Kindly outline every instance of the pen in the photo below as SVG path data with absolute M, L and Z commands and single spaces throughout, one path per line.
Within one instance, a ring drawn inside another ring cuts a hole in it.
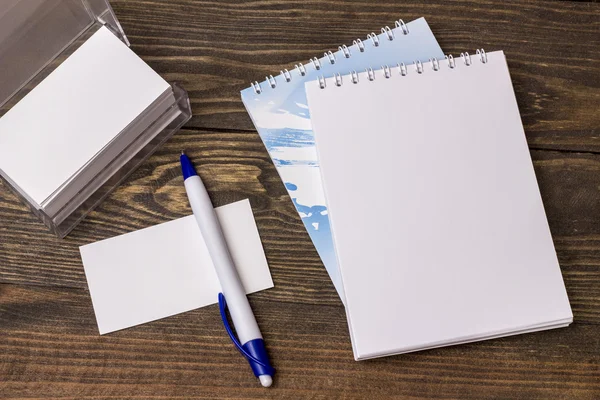
M 270 364 L 263 339 L 257 323 L 247 298 L 246 293 L 228 248 L 219 222 L 205 187 L 195 170 L 189 158 L 182 152 L 180 159 L 186 192 L 192 209 L 214 265 L 222 290 L 218 297 L 221 316 L 227 332 L 236 347 L 248 361 L 255 376 L 259 378 L 261 384 L 265 387 L 271 386 L 274 369 Z M 233 324 L 240 341 L 235 337 L 227 319 L 226 312 L 227 302 Z

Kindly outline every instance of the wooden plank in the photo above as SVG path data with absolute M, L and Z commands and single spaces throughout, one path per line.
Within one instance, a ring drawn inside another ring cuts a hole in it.
M 575 325 L 567 328 L 362 362 L 353 361 L 343 307 L 303 305 L 293 302 L 283 304 L 252 295 L 251 300 L 266 339 L 273 364 L 278 371 L 274 387 L 268 390 L 260 388 L 243 359 L 232 347 L 221 325 L 217 307 L 212 306 L 105 336 L 98 336 L 88 292 L 76 289 L 28 287 L 0 284 L 0 351 L 3 359 L 0 365 L 0 396 L 4 398 L 48 397 L 85 398 L 129 397 L 138 398 L 323 398 L 387 399 L 392 398 L 516 398 L 597 399 L 600 393 L 600 325 Z
M 324 2 L 245 1 L 231 0 L 218 2 L 186 0 L 113 0 L 113 6 L 132 43 L 132 48 L 168 79 L 180 82 L 189 90 L 195 115 L 188 127 L 254 129 L 239 98 L 239 91 L 254 81 L 319 55 L 342 44 L 350 44 L 354 38 L 361 37 L 401 18 L 407 21 L 423 16 L 427 19 L 445 52 L 456 54 L 482 47 L 488 50 L 504 50 L 508 58 L 519 104 L 530 142 L 537 148 L 600 151 L 600 145 L 594 134 L 600 125 L 600 91 L 598 78 L 600 70 L 600 3 L 524 1 L 421 1 L 402 2 L 383 0 L 376 3 L 337 0 Z
M 600 99 L 600 4 L 591 2 L 469 1 L 312 1 L 111 0 L 136 52 L 167 79 L 181 82 L 190 92 L 195 115 L 190 124 L 144 165 L 65 240 L 55 239 L 0 183 L 0 283 L 0 387 L 0 398 L 224 398 L 333 399 L 446 398 L 450 399 L 513 398 L 600 399 L 600 269 L 600 161 L 598 135 Z M 344 311 L 295 210 L 240 101 L 239 91 L 255 80 L 388 25 L 400 17 L 406 21 L 425 15 L 445 52 L 505 49 L 539 182 L 576 322 L 568 328 L 363 362 L 353 362 Z M 225 336 L 214 306 L 102 337 L 98 335 L 77 246 L 190 214 L 176 157 L 183 148 L 195 159 L 216 206 L 250 197 L 276 287 L 250 296 L 278 373 L 274 390 L 262 390 Z
M 46 232 L 45 227 L 3 186 L 0 192 L 0 282 L 21 283 L 85 288 L 86 284 L 78 249 L 81 245 L 171 220 L 191 213 L 182 182 L 178 158 L 181 149 L 185 149 L 196 162 L 216 206 L 247 198 L 251 201 L 273 276 L 282 288 L 292 289 L 284 296 L 334 304 L 339 302 L 332 285 L 278 175 L 257 135 L 251 132 L 218 133 L 205 131 L 186 131 L 178 134 L 147 162 L 65 239 L 61 240 Z
M 318 304 L 339 305 L 339 300 L 314 248 L 258 136 L 251 132 L 184 131 L 178 134 L 169 142 L 65 239 L 60 240 L 47 233 L 45 229 L 15 197 L 4 189 L 0 193 L 0 282 L 86 288 L 86 282 L 78 251 L 78 246 L 188 215 L 190 210 L 181 180 L 178 161 L 179 150 L 185 149 L 196 162 L 216 206 L 246 198 L 250 198 L 277 290 L 258 295 L 273 300 Z M 537 151 L 533 151 L 537 175 L 567 287 L 577 318 L 581 321 L 600 323 L 600 226 L 597 222 L 600 218 L 600 155 Z

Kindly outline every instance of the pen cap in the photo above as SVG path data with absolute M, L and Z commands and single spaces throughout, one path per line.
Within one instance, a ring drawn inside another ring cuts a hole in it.
M 264 379 L 260 376 L 268 376 L 273 377 L 275 370 L 270 363 L 263 339 L 259 338 L 247 341 L 243 346 L 236 337 L 227 319 L 226 310 L 227 305 L 225 297 L 222 293 L 219 293 L 218 300 L 221 317 L 226 331 L 235 346 L 238 350 L 248 361 L 256 377 L 260 377 L 262 384 Z
M 271 367 L 265 345 L 263 339 L 255 339 L 249 341 L 242 346 L 244 350 L 255 358 L 262 362 L 262 365 L 250 359 L 247 359 L 252 369 L 255 376 L 259 377 L 263 375 L 273 376 L 275 372 L 275 368 Z

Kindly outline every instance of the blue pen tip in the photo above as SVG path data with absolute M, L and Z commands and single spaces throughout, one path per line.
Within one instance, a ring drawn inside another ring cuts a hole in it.
M 190 160 L 184 152 L 181 153 L 180 160 L 181 166 L 184 179 L 185 180 L 190 177 L 192 176 L 196 176 L 197 174 L 195 170 L 193 165 Z

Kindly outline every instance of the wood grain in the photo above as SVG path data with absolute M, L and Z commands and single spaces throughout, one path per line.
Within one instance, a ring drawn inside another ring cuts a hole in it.
M 88 294 L 83 290 L 0 285 L 0 310 L 3 316 L 3 334 L 0 339 L 3 360 L 0 371 L 4 379 L 0 392 L 24 397 L 33 392 L 52 397 L 92 398 L 97 397 L 227 398 L 320 399 L 343 398 L 364 399 L 417 398 L 482 398 L 484 393 L 494 393 L 494 398 L 596 399 L 600 389 L 600 325 L 575 324 L 568 328 L 362 362 L 353 362 L 342 305 L 315 307 L 294 302 L 284 305 L 252 296 L 251 300 L 268 343 L 272 362 L 279 372 L 273 390 L 260 389 L 240 356 L 231 346 L 220 323 L 216 305 L 106 336 L 98 336 Z
M 8 234 L 0 244 L 0 282 L 86 288 L 86 282 L 78 251 L 78 246 L 188 215 L 190 210 L 181 180 L 178 161 L 179 150 L 183 148 L 199 163 L 199 172 L 206 184 L 216 206 L 245 198 L 250 199 L 276 286 L 283 290 L 265 292 L 264 296 L 272 296 L 276 299 L 311 304 L 339 304 L 339 300 L 291 202 L 257 134 L 250 132 L 220 132 L 187 130 L 176 135 L 121 187 L 65 239 L 58 239 L 49 234 L 18 200 L 4 189 L 0 195 L 2 230 Z M 563 152 L 533 151 L 532 156 L 560 262 L 574 308 L 584 320 L 600 323 L 600 219 L 600 155 Z
M 305 300 L 312 303 L 339 304 L 339 299 L 282 183 L 257 134 L 253 132 L 219 132 L 187 130 L 179 133 L 150 159 L 94 212 L 65 239 L 58 239 L 46 232 L 44 228 L 16 198 L 6 190 L 0 191 L 0 230 L 4 237 L 0 244 L 0 282 L 21 283 L 85 288 L 86 284 L 78 248 L 81 245 L 171 220 L 191 213 L 182 182 L 178 157 L 180 150 L 184 149 L 197 162 L 199 172 L 206 184 L 215 205 L 221 205 L 246 198 L 250 199 L 273 276 L 277 285 L 287 289 L 280 295 L 290 300 Z M 36 245 L 30 246 L 35 239 Z
M 600 3 L 508 1 L 389 1 L 278 1 L 244 2 L 233 0 L 214 2 L 188 0 L 143 2 L 126 0 L 112 3 L 132 43 L 132 48 L 168 79 L 180 81 L 191 93 L 194 117 L 189 126 L 207 128 L 231 128 L 252 130 L 253 126 L 240 101 L 239 91 L 249 86 L 250 81 L 258 80 L 316 56 L 372 32 L 401 18 L 406 21 L 425 16 L 444 51 L 453 54 L 483 48 L 487 50 L 504 50 L 508 58 L 526 130 L 536 148 L 600 151 L 600 143 L 595 139 L 600 122 L 600 82 Z
M 54 238 L 1 183 L 0 190 L 0 398 L 147 398 L 418 399 L 424 398 L 457 399 L 509 398 L 600 399 L 600 146 L 598 136 L 600 121 L 600 4 L 591 2 L 471 1 L 298 1 L 112 0 L 113 6 L 136 52 L 167 79 L 181 82 L 189 90 L 195 115 L 190 124 L 167 143 L 64 240 Z M 406 21 L 425 15 L 445 52 L 455 53 L 482 47 L 488 50 L 505 49 L 559 260 L 576 322 L 568 328 L 363 362 L 353 362 L 344 309 L 270 159 L 242 106 L 238 93 L 251 81 L 322 53 L 401 18 Z M 250 296 L 278 373 L 274 390 L 262 391 L 224 335 L 215 306 L 100 337 L 98 333 L 77 246 L 190 214 L 176 158 L 183 148 L 200 164 L 199 171 L 216 206 L 249 197 L 276 287 Z

